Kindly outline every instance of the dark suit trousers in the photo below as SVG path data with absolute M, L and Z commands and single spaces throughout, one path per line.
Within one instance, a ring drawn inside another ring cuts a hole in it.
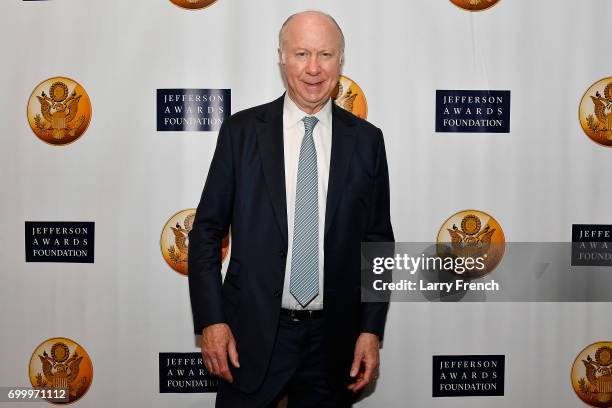
M 289 318 L 281 316 L 278 331 L 269 367 L 263 383 L 255 393 L 246 394 L 233 388 L 231 384 L 220 379 L 216 402 L 216 408 L 275 408 L 281 399 L 288 395 L 288 408 L 340 408 L 352 406 L 352 396 L 349 390 L 334 388 L 330 385 L 328 371 L 328 359 L 333 357 L 326 353 L 323 341 L 324 337 L 323 318 L 300 321 L 293 321 Z

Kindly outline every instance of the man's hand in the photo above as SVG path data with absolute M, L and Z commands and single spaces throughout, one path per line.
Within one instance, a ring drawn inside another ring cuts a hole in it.
M 380 342 L 377 335 L 370 333 L 361 333 L 357 340 L 355 347 L 353 363 L 349 375 L 357 380 L 349 385 L 348 389 L 356 393 L 368 384 L 374 381 L 378 377 L 379 359 L 379 354 Z
M 228 362 L 228 355 L 233 367 L 240 368 L 236 346 L 236 342 L 229 326 L 224 323 L 219 323 L 210 325 L 204 328 L 202 332 L 202 353 L 205 365 L 208 371 L 214 375 L 218 376 L 229 382 L 233 382 L 233 377 L 229 369 Z

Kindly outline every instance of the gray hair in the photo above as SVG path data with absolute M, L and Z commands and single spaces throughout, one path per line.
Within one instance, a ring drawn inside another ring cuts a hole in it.
M 295 17 L 301 14 L 308 12 L 313 12 L 319 14 L 328 18 L 333 24 L 337 29 L 339 33 L 340 47 L 340 62 L 342 63 L 344 57 L 345 39 L 342 30 L 336 20 L 330 15 L 326 13 L 320 11 L 314 10 L 307 11 L 296 13 L 289 16 L 282 25 L 279 31 L 278 42 L 279 40 L 279 49 L 281 50 L 282 60 L 283 64 L 285 59 L 284 54 L 284 49 L 283 47 L 286 28 L 289 22 Z

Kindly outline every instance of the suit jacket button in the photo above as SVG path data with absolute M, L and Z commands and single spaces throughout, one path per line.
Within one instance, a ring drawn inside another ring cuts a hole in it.
M 273 294 L 274 296 L 278 298 L 279 296 L 280 298 L 281 292 L 280 290 L 279 290 L 275 290 Z
M 283 256 L 284 258 L 285 254 L 284 250 L 280 250 L 279 253 L 282 258 Z

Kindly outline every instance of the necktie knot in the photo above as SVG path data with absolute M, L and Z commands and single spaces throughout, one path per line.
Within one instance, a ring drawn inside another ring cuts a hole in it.
M 314 116 L 305 116 L 302 120 L 304 123 L 305 129 L 305 133 L 307 134 L 312 133 L 315 126 L 318 122 L 318 118 Z

